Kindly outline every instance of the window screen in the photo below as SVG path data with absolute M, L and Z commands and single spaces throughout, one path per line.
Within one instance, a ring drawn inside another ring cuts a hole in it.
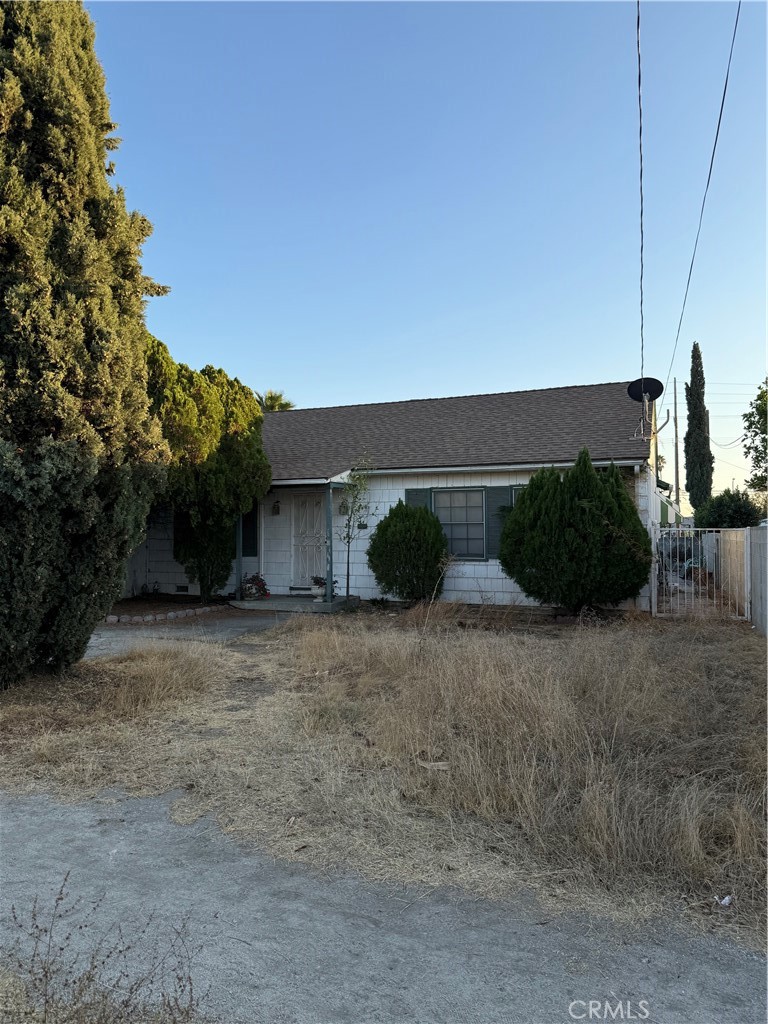
M 455 490 L 438 490 L 433 493 L 433 509 L 442 525 L 447 538 L 451 554 L 461 558 L 485 558 L 485 535 L 484 494 L 482 489 L 457 489 Z

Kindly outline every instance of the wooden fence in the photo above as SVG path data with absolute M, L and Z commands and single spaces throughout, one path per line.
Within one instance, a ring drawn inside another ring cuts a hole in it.
M 768 634 L 768 527 L 756 527 L 748 530 L 748 543 L 750 578 L 750 618 L 756 629 L 763 635 Z

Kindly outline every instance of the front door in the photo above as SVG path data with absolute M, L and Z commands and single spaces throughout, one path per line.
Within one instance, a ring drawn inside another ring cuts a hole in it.
M 294 495 L 293 513 L 294 550 L 293 567 L 294 587 L 311 587 L 311 576 L 326 576 L 325 500 L 323 494 L 316 493 Z

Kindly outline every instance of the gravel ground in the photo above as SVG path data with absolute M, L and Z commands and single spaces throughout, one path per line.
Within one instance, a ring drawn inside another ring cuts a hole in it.
M 178 793 L 151 799 L 129 799 L 115 794 L 79 805 L 62 805 L 46 797 L 0 797 L 3 873 L 0 942 L 11 939 L 10 903 L 25 913 L 37 894 L 49 908 L 66 871 L 70 871 L 69 891 L 88 905 L 105 896 L 97 911 L 98 925 L 137 922 L 152 912 L 159 927 L 169 930 L 188 912 L 194 939 L 202 945 L 193 974 L 199 988 L 210 987 L 208 1008 L 227 1024 L 331 1024 L 552 1024 L 587 1018 L 593 1001 L 593 1019 L 643 1019 L 660 1024 L 756 1024 L 765 1020 L 765 966 L 762 958 L 720 939 L 685 933 L 665 924 L 630 928 L 581 914 L 553 915 L 530 897 L 509 903 L 483 901 L 451 890 L 372 884 L 347 874 L 314 874 L 300 866 L 278 862 L 225 836 L 209 819 L 181 828 L 169 820 L 169 805 Z
M 245 634 L 270 629 L 290 619 L 290 613 L 251 612 L 233 609 L 167 622 L 137 624 L 130 623 L 111 625 L 101 624 L 95 629 L 84 658 L 119 654 L 125 651 L 146 646 L 148 642 L 184 642 L 191 639 L 225 642 Z

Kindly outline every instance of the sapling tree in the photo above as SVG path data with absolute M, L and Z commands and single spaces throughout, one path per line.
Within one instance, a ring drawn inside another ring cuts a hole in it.
M 359 468 L 351 470 L 341 492 L 339 507 L 342 518 L 340 527 L 336 532 L 337 537 L 346 548 L 346 579 L 345 596 L 348 601 L 350 595 L 351 559 L 351 549 L 353 544 L 368 528 L 368 519 L 377 514 L 378 507 L 370 508 L 370 475 L 372 467 L 365 462 Z

